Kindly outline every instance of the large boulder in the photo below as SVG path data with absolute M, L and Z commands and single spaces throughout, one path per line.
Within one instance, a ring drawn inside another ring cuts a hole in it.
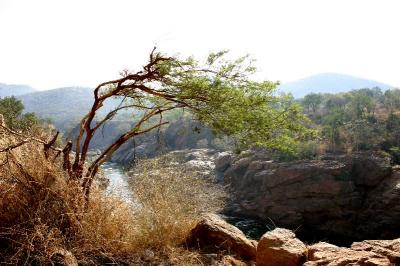
M 278 265 L 283 266 L 299 266 L 305 262 L 307 254 L 307 249 L 304 243 L 297 239 L 292 231 L 285 229 L 277 228 L 272 231 L 265 233 L 261 238 L 258 244 L 257 249 L 257 259 L 256 257 L 257 266 L 274 266 Z
M 243 232 L 223 220 L 219 216 L 212 214 L 208 214 L 193 228 L 187 240 L 187 244 L 192 247 L 207 249 L 224 250 L 230 253 L 230 252 L 237 255 L 246 260 L 255 260 L 256 256 L 256 250 L 257 242 L 247 239 Z
M 387 257 L 368 251 L 362 251 L 339 247 L 323 242 L 321 242 L 308 247 L 308 260 L 303 266 L 343 266 L 347 265 L 360 266 L 390 266 L 392 265 L 390 261 Z

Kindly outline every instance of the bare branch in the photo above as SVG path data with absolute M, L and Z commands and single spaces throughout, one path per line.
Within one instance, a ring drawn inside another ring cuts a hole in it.
M 72 143 L 70 140 L 66 145 L 62 151 L 63 155 L 63 160 L 64 158 L 63 164 L 63 168 L 68 174 L 70 178 L 73 177 L 72 169 L 71 165 L 70 158 L 69 156 L 72 148 Z
M 0 149 L 0 153 L 4 152 L 8 152 L 27 143 L 32 139 L 29 138 L 27 139 L 26 139 L 18 143 L 14 144 L 2 149 Z
M 23 134 L 13 130 L 4 125 L 1 125 L 0 123 L 0 128 L 2 128 L 12 135 L 20 137 L 26 139 L 26 135 L 25 137 Z M 49 143 L 45 141 L 35 137 L 29 137 L 29 140 L 32 140 L 45 145 L 46 144 L 48 144 Z M 49 147 L 49 149 L 51 149 L 55 151 L 63 151 L 59 148 L 55 147 Z
M 58 137 L 59 133 L 59 131 L 56 132 L 56 133 L 50 141 L 44 144 L 44 148 L 45 158 L 48 159 L 49 154 L 49 150 L 53 145 L 56 141 Z

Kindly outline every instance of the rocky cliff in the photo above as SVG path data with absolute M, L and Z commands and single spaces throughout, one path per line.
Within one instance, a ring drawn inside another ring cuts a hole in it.
M 255 216 L 267 221 L 272 221 L 277 226 L 294 229 L 301 238 L 310 241 L 316 241 L 325 239 L 342 244 L 348 244 L 355 240 L 372 239 L 386 239 L 398 237 L 400 232 L 400 170 L 396 167 L 392 167 L 389 159 L 378 154 L 355 154 L 351 156 L 327 156 L 321 160 L 282 162 L 274 162 L 267 153 L 252 151 L 235 157 L 228 153 L 220 153 L 215 163 L 218 174 L 225 184 L 229 185 L 235 198 L 228 211 L 235 214 Z

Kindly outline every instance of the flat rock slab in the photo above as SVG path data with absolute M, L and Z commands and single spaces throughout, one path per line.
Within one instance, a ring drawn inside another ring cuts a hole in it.
M 355 250 L 364 251 L 371 251 L 380 255 L 382 255 L 386 257 L 390 260 L 390 262 L 397 264 L 395 265 L 400 265 L 400 239 L 397 239 L 393 240 L 367 240 L 360 242 L 356 242 L 351 245 L 351 249 Z
M 362 251 L 339 247 L 323 242 L 321 242 L 308 247 L 308 260 L 303 266 L 344 266 L 348 265 L 357 266 L 391 266 L 393 265 L 387 257 L 378 254 L 373 252 L 367 251 Z

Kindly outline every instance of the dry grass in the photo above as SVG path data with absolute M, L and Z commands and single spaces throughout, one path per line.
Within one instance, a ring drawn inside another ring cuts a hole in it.
M 83 199 L 79 184 L 69 181 L 61 166 L 61 162 L 49 160 L 44 157 L 42 147 L 34 143 L 28 143 L 7 153 L 0 153 L 0 262 L 15 265 L 55 265 L 59 259 L 57 255 L 60 250 L 69 250 L 77 259 L 80 265 L 90 265 L 111 263 L 127 265 L 202 265 L 201 256 L 194 252 L 187 251 L 182 244 L 188 232 L 197 221 L 202 212 L 215 210 L 221 206 L 221 191 L 216 189 L 203 179 L 197 179 L 187 171 L 173 167 L 163 168 L 165 161 L 145 161 L 138 168 L 140 174 L 134 176 L 131 183 L 140 204 L 132 207 L 118 198 L 108 196 L 99 189 L 93 188 L 88 210 L 83 209 Z M 5 147 L 19 140 L 0 132 L 0 148 Z
M 160 246 L 175 246 L 183 242 L 185 238 L 204 213 L 209 212 L 215 212 L 222 208 L 226 194 L 222 188 L 206 179 L 192 170 L 183 168 L 170 156 L 164 156 L 156 159 L 142 160 L 131 174 L 130 185 L 138 202 L 137 221 L 141 231 L 138 237 L 142 238 L 141 242 L 153 247 Z

